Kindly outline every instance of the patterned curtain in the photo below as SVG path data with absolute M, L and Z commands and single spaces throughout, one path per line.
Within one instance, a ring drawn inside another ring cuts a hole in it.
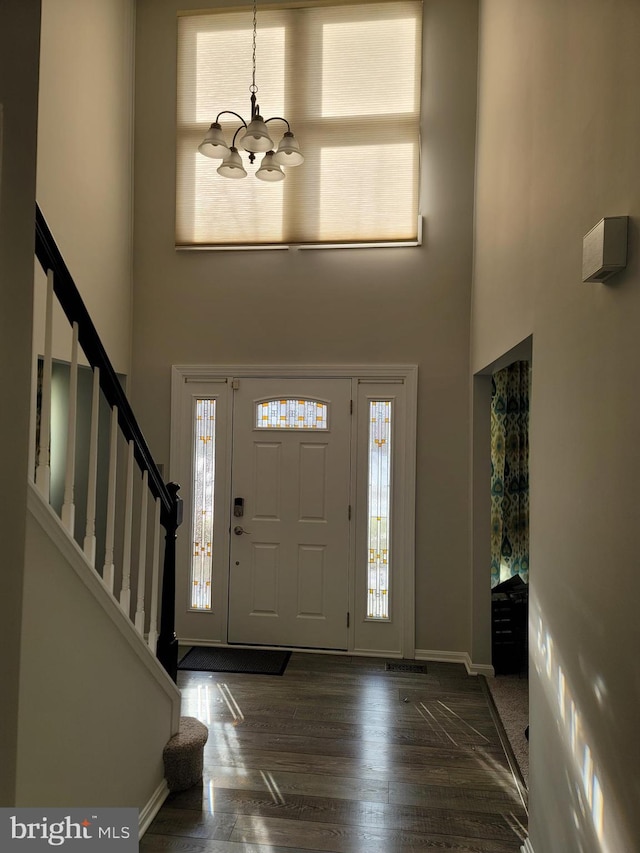
M 529 482 L 528 469 L 529 363 L 521 360 L 493 374 L 491 417 L 491 492 L 492 514 L 491 549 L 491 587 L 517 573 L 528 583 L 529 557 Z

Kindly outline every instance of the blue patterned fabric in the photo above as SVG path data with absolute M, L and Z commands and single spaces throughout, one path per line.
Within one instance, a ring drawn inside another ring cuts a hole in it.
M 528 430 L 529 408 L 529 363 L 521 360 L 494 374 L 492 382 L 491 439 L 491 587 L 508 577 L 518 574 L 527 582 L 529 569 L 529 482 L 528 463 L 529 451 Z

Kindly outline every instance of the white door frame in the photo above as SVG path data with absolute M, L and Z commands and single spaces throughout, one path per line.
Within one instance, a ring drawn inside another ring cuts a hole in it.
M 210 386 L 212 393 L 225 393 L 230 401 L 226 408 L 225 434 L 231 437 L 233 407 L 230 403 L 233 379 L 252 378 L 292 379 L 351 378 L 354 415 L 352 434 L 352 460 L 359 460 L 358 445 L 368 419 L 358 402 L 362 395 L 358 393 L 359 386 L 366 384 L 374 393 L 377 383 L 382 387 L 395 383 L 404 386 L 402 414 L 397 420 L 395 429 L 394 478 L 401 499 L 402 509 L 392 521 L 394 552 L 401 554 L 401 560 L 395 565 L 394 582 L 394 596 L 398 604 L 393 608 L 395 620 L 400 620 L 397 649 L 366 647 L 356 629 L 361 608 L 356 600 L 357 571 L 355 549 L 356 524 L 352 525 L 349 590 L 349 609 L 353 617 L 350 625 L 348 654 L 413 658 L 415 654 L 415 475 L 417 419 L 417 365 L 174 365 L 172 369 L 171 390 L 171 423 L 170 480 L 181 484 L 185 499 L 190 488 L 192 430 L 185 427 L 185 402 L 191 394 L 191 389 Z M 227 499 L 217 509 L 225 530 L 231 525 L 231 453 L 227 452 L 216 476 L 222 478 L 221 488 Z M 225 600 L 219 615 L 221 625 L 219 638 L 210 644 L 226 645 L 228 570 L 225 578 L 219 578 L 219 596 Z M 189 536 L 189 514 L 185 512 L 185 524 L 178 533 L 179 540 Z M 190 548 L 178 548 L 178 561 L 188 559 Z M 357 471 L 352 473 L 352 493 L 356 502 Z M 178 629 L 179 639 L 187 644 L 191 639 L 203 643 L 195 637 L 181 636 Z M 211 618 L 211 613 L 201 613 L 202 618 Z M 226 549 L 228 563 L 228 542 L 220 548 Z

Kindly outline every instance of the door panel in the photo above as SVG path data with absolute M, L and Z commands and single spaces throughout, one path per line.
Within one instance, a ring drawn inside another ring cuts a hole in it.
M 234 397 L 232 498 L 244 498 L 245 513 L 239 525 L 232 525 L 231 546 L 228 642 L 347 649 L 350 462 L 350 379 L 276 380 L 242 379 Z M 256 428 L 256 405 L 267 399 L 317 400 L 328 404 L 327 428 Z
M 328 471 L 327 444 L 311 444 L 301 443 L 299 451 L 299 520 L 326 524 L 326 499 Z
M 280 521 L 280 480 L 282 461 L 282 447 L 280 442 L 268 443 L 255 441 L 253 446 L 254 462 L 254 471 L 251 485 L 253 490 L 254 506 L 253 516 L 255 520 L 268 521 Z M 233 445 L 237 447 L 237 441 Z
M 280 561 L 279 546 L 274 543 L 252 543 L 251 547 L 249 572 L 251 597 L 250 602 L 250 615 L 257 616 L 278 616 L 278 588 Z
M 298 587 L 298 595 L 297 614 L 298 618 L 324 618 L 323 605 L 326 595 L 326 567 L 325 562 L 326 548 L 322 546 L 299 545 L 298 554 L 298 569 L 297 573 Z

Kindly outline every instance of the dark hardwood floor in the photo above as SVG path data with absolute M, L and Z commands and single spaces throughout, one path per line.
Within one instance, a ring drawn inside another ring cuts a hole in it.
M 180 671 L 178 683 L 183 692 L 183 714 L 198 717 L 210 727 L 204 754 L 204 784 L 170 796 L 141 841 L 141 852 L 205 853 L 412 853 L 429 849 L 462 853 L 518 853 L 526 833 L 527 815 L 501 744 L 480 682 L 457 664 L 427 663 L 427 674 L 388 672 L 382 659 L 294 653 L 283 676 L 236 675 Z

